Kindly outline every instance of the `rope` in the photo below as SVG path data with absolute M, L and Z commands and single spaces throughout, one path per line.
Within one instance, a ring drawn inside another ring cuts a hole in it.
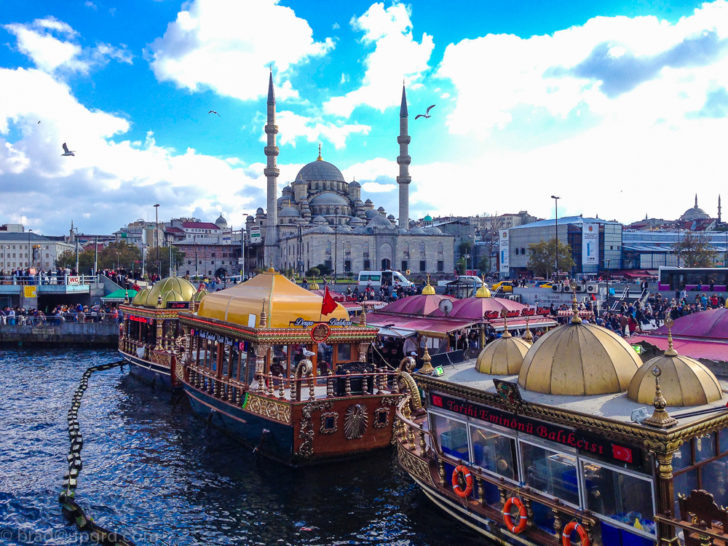
M 75 500 L 75 491 L 77 487 L 77 478 L 82 468 L 81 451 L 83 444 L 83 439 L 79 426 L 77 417 L 83 395 L 88 385 L 88 379 L 94 372 L 106 370 L 125 365 L 123 360 L 118 362 L 94 366 L 87 369 L 83 375 L 79 385 L 74 394 L 72 406 L 68 413 L 68 430 L 70 442 L 70 447 L 68 457 L 68 473 L 64 476 L 63 489 L 58 497 L 65 518 L 75 524 L 79 531 L 87 533 L 91 540 L 102 545 L 119 546 L 134 546 L 133 542 L 117 533 L 104 528 L 94 522 L 92 518 L 88 516 Z

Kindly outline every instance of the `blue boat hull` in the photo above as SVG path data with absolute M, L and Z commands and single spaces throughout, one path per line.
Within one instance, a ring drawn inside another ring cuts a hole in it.
M 130 363 L 130 373 L 141 381 L 149 384 L 156 388 L 161 388 L 171 390 L 179 386 L 173 385 L 170 368 L 137 357 L 120 351 L 120 353 L 126 361 Z

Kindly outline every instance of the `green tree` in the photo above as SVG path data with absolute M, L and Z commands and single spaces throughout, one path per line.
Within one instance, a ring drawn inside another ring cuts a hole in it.
M 93 269 L 95 256 L 93 249 L 87 250 L 83 250 L 79 248 L 78 259 L 79 271 L 83 273 L 88 273 Z M 56 264 L 59 267 L 72 269 L 76 268 L 76 250 L 67 250 L 57 257 Z
M 481 273 L 485 274 L 489 273 L 490 269 L 490 260 L 488 256 L 481 256 L 478 261 L 477 265 L 478 269 Z
M 702 233 L 697 234 L 687 231 L 684 234 L 673 247 L 673 249 L 685 267 L 713 267 L 717 253 L 711 247 L 708 240 Z
M 160 246 L 158 254 L 156 248 L 149 248 L 146 253 L 146 271 L 150 274 L 156 273 L 161 277 L 165 277 L 169 275 L 170 263 L 170 246 Z M 173 268 L 173 272 L 176 272 L 178 267 L 182 264 L 185 254 L 174 246 L 171 246 L 171 256 Z M 157 254 L 159 257 L 159 270 L 157 266 Z
M 128 271 L 141 269 L 141 253 L 138 247 L 125 241 L 111 242 L 104 248 L 99 251 L 98 262 L 98 266 L 99 270 L 108 269 L 124 269 Z
M 317 267 L 312 267 L 306 272 L 306 276 L 309 277 L 318 278 L 321 274 L 321 270 Z
M 535 276 L 540 276 L 548 278 L 552 275 L 556 262 L 557 248 L 555 239 L 529 244 L 529 257 L 528 266 Z M 569 271 L 575 264 L 572 258 L 572 251 L 570 245 L 558 241 L 558 271 Z
M 464 275 L 467 268 L 467 262 L 465 256 L 461 256 L 458 260 L 456 264 L 456 269 L 459 275 Z
M 315 267 L 319 269 L 320 273 L 323 275 L 328 275 L 332 273 L 333 269 L 324 263 L 322 263 L 315 266 Z

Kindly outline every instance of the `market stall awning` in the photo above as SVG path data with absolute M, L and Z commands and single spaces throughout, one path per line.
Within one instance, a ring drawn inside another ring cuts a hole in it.
M 728 347 L 725 342 L 718 342 L 702 340 L 673 338 L 673 347 L 678 353 L 692 358 L 728 362 Z M 642 342 L 654 346 L 663 351 L 668 348 L 668 341 L 666 337 L 649 335 L 642 336 L 631 336 L 627 341 L 631 344 L 636 344 Z
M 119 289 L 112 292 L 101 298 L 102 301 L 107 302 L 124 302 L 125 298 L 128 291 L 128 296 L 131 300 L 137 295 L 137 291 L 132 289 L 128 290 L 123 289 Z
M 530 329 L 550 328 L 555 326 L 559 323 L 552 319 L 547 317 L 530 317 L 528 323 Z M 526 326 L 526 322 L 525 318 L 510 318 L 508 321 L 508 326 L 509 330 L 514 330 L 525 329 Z M 496 331 L 504 331 L 504 323 L 503 319 L 497 319 L 486 322 L 486 323 Z
M 386 314 L 372 313 L 367 316 L 367 325 L 372 326 L 376 326 L 404 333 L 408 332 L 420 334 L 429 337 L 444 337 L 451 332 L 465 329 L 477 323 L 471 320 L 460 320 L 440 318 L 420 318 L 397 316 Z M 396 337 L 407 337 L 400 334 Z M 380 334 L 387 335 L 382 333 L 380 329 Z

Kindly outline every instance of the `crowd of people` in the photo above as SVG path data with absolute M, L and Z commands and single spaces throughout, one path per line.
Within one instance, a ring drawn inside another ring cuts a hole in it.
M 96 305 L 91 307 L 80 304 L 70 305 L 57 305 L 46 313 L 39 309 L 33 309 L 17 306 L 0 308 L 0 325 L 30 325 L 35 326 L 65 322 L 96 322 L 109 320 L 118 321 L 120 316 L 115 304 Z

